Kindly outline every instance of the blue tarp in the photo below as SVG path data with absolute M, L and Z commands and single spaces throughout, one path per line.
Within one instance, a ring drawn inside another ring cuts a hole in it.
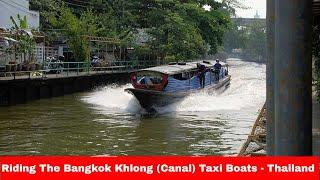
M 186 80 L 177 80 L 170 76 L 168 79 L 168 84 L 164 91 L 167 92 L 187 91 L 190 90 L 200 89 L 200 80 L 198 76 L 195 76 L 190 79 Z M 205 86 L 207 86 L 215 82 L 215 78 L 214 73 L 210 72 L 206 72 L 205 77 Z M 220 72 L 220 79 L 224 77 L 225 72 L 226 71 L 222 68 Z

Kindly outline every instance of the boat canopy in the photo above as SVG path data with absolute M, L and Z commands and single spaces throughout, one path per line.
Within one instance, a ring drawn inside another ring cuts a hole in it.
M 197 68 L 197 64 L 199 63 L 206 66 L 206 67 L 211 68 L 217 62 L 213 61 L 201 61 L 197 62 L 180 63 L 176 63 L 171 65 L 166 65 L 154 67 L 143 69 L 139 71 L 148 71 L 157 72 L 165 74 L 172 75 L 184 72 L 187 72 L 198 69 Z M 221 62 L 219 63 L 223 66 L 226 66 L 226 63 Z

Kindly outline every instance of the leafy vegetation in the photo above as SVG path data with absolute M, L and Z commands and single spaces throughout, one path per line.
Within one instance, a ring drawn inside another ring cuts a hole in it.
M 238 21 L 234 21 L 230 29 L 226 34 L 224 40 L 224 50 L 229 53 L 232 53 L 232 50 L 235 49 L 245 49 L 247 48 L 248 34 L 248 29 L 240 26 L 239 22 Z
M 242 5 L 236 0 L 224 0 L 220 1 L 212 0 L 137 0 L 133 1 L 129 0 L 92 0 L 69 3 L 71 1 L 37 0 L 30 0 L 31 8 L 40 11 L 41 19 L 41 30 L 46 31 L 52 29 L 64 29 L 63 34 L 67 37 L 69 45 L 76 53 L 77 58 L 83 60 L 87 55 L 87 43 L 80 37 L 84 35 L 93 35 L 117 38 L 122 40 L 128 46 L 134 46 L 138 48 L 148 49 L 152 52 L 157 52 L 162 58 L 169 59 L 174 61 L 179 60 L 196 58 L 203 55 L 216 53 L 218 48 L 222 43 L 224 32 L 230 27 L 230 17 L 234 12 L 234 7 Z M 137 46 L 137 39 L 141 30 L 147 33 L 148 37 L 143 47 Z M 210 8 L 204 9 L 205 5 Z
M 256 22 L 252 24 L 249 26 L 249 30 L 247 46 L 246 49 L 248 53 L 254 57 L 260 57 L 261 59 L 265 59 L 266 55 L 266 25 L 262 23 Z
M 239 22 L 235 21 L 232 26 L 231 30 L 227 32 L 224 41 L 224 50 L 231 54 L 233 49 L 242 49 L 243 53 L 243 55 L 247 58 L 249 58 L 262 61 L 266 58 L 266 24 L 259 21 L 254 22 L 251 24 L 245 27 L 246 26 L 240 26 Z
M 96 24 L 97 20 L 97 17 L 93 15 L 92 10 L 87 10 L 83 12 L 79 18 L 76 17 L 69 8 L 62 6 L 59 10 L 60 17 L 51 17 L 50 21 L 54 27 L 61 29 L 65 29 L 61 33 L 67 38 L 67 42 L 71 49 L 74 54 L 75 59 L 79 61 L 84 61 L 89 59 L 90 51 L 89 46 L 89 42 L 85 38 L 85 36 L 92 36 L 97 35 L 100 30 Z
M 26 33 L 27 25 L 27 20 L 26 16 L 22 17 L 18 14 L 17 16 L 18 22 L 11 16 L 10 18 L 14 26 L 13 28 L 16 36 L 16 40 L 18 41 L 16 48 L 18 54 L 23 57 L 24 61 L 29 61 L 30 61 L 31 56 L 35 47 L 36 43 L 33 37 Z M 27 60 L 26 55 L 28 55 L 29 59 L 29 60 Z

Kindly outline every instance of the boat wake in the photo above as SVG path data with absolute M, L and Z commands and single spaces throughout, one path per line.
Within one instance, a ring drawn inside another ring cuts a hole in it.
M 88 103 L 92 104 L 95 109 L 108 112 L 109 111 L 115 111 L 122 112 L 135 113 L 143 111 L 143 110 L 140 106 L 138 101 L 130 94 L 124 91 L 127 88 L 132 88 L 132 85 L 130 84 L 120 86 L 115 84 L 104 87 L 96 89 L 94 92 L 88 94 L 82 98 L 82 100 Z
M 261 106 L 265 100 L 265 65 L 249 62 L 245 62 L 238 59 L 229 59 L 228 63 L 230 66 L 229 71 L 232 78 L 230 87 L 222 92 L 207 93 L 205 92 L 195 94 L 185 98 L 185 99 L 180 102 L 163 107 L 156 108 L 157 112 L 161 114 L 163 113 L 184 112 L 202 112 L 228 110 L 240 110 L 246 108 Z M 111 113 L 112 112 L 140 114 L 146 113 L 140 106 L 138 101 L 130 94 L 124 91 L 124 89 L 133 87 L 129 84 L 120 86 L 116 85 L 111 85 L 98 89 L 93 92 L 87 94 L 81 99 L 84 101 L 92 105 L 93 108 L 103 112 Z

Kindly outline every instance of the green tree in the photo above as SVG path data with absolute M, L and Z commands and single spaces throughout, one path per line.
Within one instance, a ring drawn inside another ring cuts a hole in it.
M 51 17 L 53 17 L 57 16 L 58 13 L 61 6 L 61 1 L 59 0 L 30 0 L 30 9 L 39 11 L 40 15 L 40 28 L 41 30 L 45 30 L 54 28 L 51 22 L 50 21 Z
M 238 0 L 224 0 L 220 1 L 216 0 L 137 0 L 133 1 L 129 0 L 92 0 L 75 2 L 71 5 L 67 3 L 63 9 L 69 9 L 67 14 L 60 9 L 62 3 L 61 0 L 31 0 L 32 8 L 40 10 L 41 18 L 41 22 L 46 24 L 41 27 L 54 28 L 62 28 L 68 31 L 67 35 L 70 42 L 74 42 L 71 36 L 75 36 L 77 40 L 73 44 L 76 42 L 85 45 L 77 45 L 75 49 L 84 49 L 79 47 L 86 46 L 84 42 L 78 41 L 80 36 L 85 33 L 97 34 L 95 35 L 119 38 L 128 45 L 132 46 L 138 33 L 142 30 L 148 33 L 150 37 L 144 49 L 148 48 L 153 52 L 158 52 L 163 57 L 171 57 L 178 60 L 196 58 L 207 53 L 212 54 L 216 53 L 219 46 L 222 44 L 224 31 L 229 28 L 230 20 L 230 16 L 235 8 L 239 5 Z M 89 31 L 85 31 L 76 25 L 81 23 L 81 18 L 86 9 L 91 9 L 91 14 L 96 20 L 92 27 L 96 27 L 100 30 L 95 33 Z M 210 10 L 204 10 L 204 5 L 211 6 Z M 74 31 L 79 28 L 78 32 Z
M 262 22 L 258 21 L 254 22 L 251 24 L 247 26 L 240 26 L 240 24 L 236 19 L 233 23 L 232 27 L 226 34 L 224 38 L 224 49 L 227 53 L 231 53 L 233 49 L 242 49 L 246 59 L 247 58 L 255 59 L 257 60 L 264 61 L 266 56 L 266 24 Z
M 234 21 L 229 31 L 227 31 L 224 37 L 223 45 L 224 49 L 227 53 L 231 53 L 233 49 L 246 49 L 246 46 L 248 42 L 248 29 L 240 26 L 238 21 Z
M 100 30 L 97 25 L 97 21 L 98 21 L 97 17 L 93 14 L 91 10 L 86 10 L 81 14 L 80 18 L 76 17 L 70 9 L 64 6 L 61 6 L 59 11 L 60 17 L 50 17 L 50 21 L 55 27 L 63 29 L 62 33 L 66 37 L 68 45 L 69 45 L 73 53 L 76 60 L 79 61 L 83 61 L 88 60 L 90 53 L 89 45 L 89 41 L 84 36 L 93 36 L 97 34 Z
M 24 61 L 28 61 L 26 57 L 27 54 L 29 58 L 30 58 L 32 54 L 35 47 L 36 43 L 33 37 L 29 35 L 26 31 L 28 27 L 27 19 L 26 16 L 22 17 L 18 14 L 17 16 L 18 22 L 11 16 L 10 18 L 12 22 L 13 26 L 14 31 L 15 30 L 17 40 L 19 42 L 16 50 L 24 60 Z
M 254 57 L 258 57 L 260 56 L 263 60 L 266 56 L 266 26 L 264 23 L 256 22 L 249 26 L 249 30 L 248 33 L 249 33 L 248 37 L 248 41 L 246 47 L 246 51 L 251 55 Z
M 138 27 L 147 30 L 151 37 L 148 43 L 151 47 L 153 49 L 168 57 L 173 60 L 178 60 L 196 58 L 200 55 L 204 55 L 207 52 L 214 54 L 217 50 L 218 46 L 222 44 L 222 40 L 223 34 L 228 27 L 230 20 L 230 15 L 222 9 L 222 4 L 215 1 L 211 1 L 211 10 L 206 10 L 202 7 L 210 1 L 200 1 L 191 0 L 187 1 L 171 0 L 160 0 L 156 1 L 148 0 L 139 0 L 133 9 L 138 9 L 137 14 L 134 14 L 137 18 Z

